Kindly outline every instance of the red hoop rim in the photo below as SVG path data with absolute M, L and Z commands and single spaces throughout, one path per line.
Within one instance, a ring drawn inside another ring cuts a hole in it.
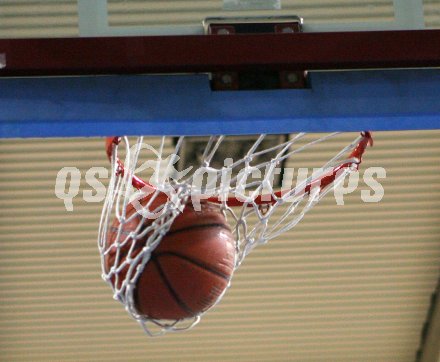
M 340 170 L 354 166 L 358 169 L 362 161 L 362 157 L 368 145 L 373 146 L 373 142 L 372 133 L 369 131 L 364 131 L 360 133 L 361 139 L 349 156 L 349 159 L 355 159 L 355 162 L 347 162 L 337 166 L 326 174 L 306 185 L 303 192 L 307 194 L 315 187 L 320 186 L 321 190 L 325 188 L 335 180 L 336 176 Z M 109 160 L 112 161 L 114 148 L 120 143 L 122 138 L 120 136 L 106 137 L 106 153 Z M 134 174 L 131 183 L 138 190 L 146 188 L 150 192 L 156 191 L 155 187 Z M 256 198 L 254 202 L 259 205 L 270 204 L 274 204 L 282 195 L 283 191 L 279 190 L 272 195 L 269 200 L 263 200 L 264 196 L 260 195 Z M 234 197 L 229 197 L 226 202 L 228 206 L 233 207 L 244 205 L 247 202 L 241 201 Z M 116 172 L 116 176 L 123 176 L 125 171 L 123 162 L 118 157 L 115 161 L 118 165 Z M 221 203 L 216 196 L 206 199 L 210 202 Z

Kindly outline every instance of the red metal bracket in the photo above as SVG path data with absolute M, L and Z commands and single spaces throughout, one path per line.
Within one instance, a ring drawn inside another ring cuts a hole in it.
M 257 70 L 250 70 L 234 71 L 228 70 L 211 73 L 211 86 L 213 90 L 242 90 L 265 89 L 275 89 L 306 88 L 306 83 L 307 72 L 295 69 L 273 70 L 262 67 Z M 300 33 L 302 30 L 302 19 L 298 17 L 289 17 L 284 16 L 280 17 L 234 18 L 216 18 L 206 19 L 204 23 L 205 31 L 206 35 L 223 35 L 227 36 L 239 34 L 271 34 L 269 33 L 287 34 Z

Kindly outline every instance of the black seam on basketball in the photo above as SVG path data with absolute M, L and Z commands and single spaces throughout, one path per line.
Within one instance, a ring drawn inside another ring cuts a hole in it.
M 161 279 L 165 285 L 175 301 L 179 306 L 180 308 L 190 315 L 193 316 L 195 315 L 194 311 L 192 311 L 190 307 L 186 305 L 184 301 L 180 299 L 180 298 L 170 282 L 161 266 L 159 261 L 157 259 L 157 255 L 150 259 L 154 264 L 155 265 Z
M 186 261 L 207 271 L 227 281 L 231 280 L 230 279 L 229 275 L 223 273 L 210 265 L 204 263 L 200 261 L 179 253 L 170 251 L 166 251 L 162 252 L 154 253 L 155 258 L 157 258 L 163 256 L 172 256 L 180 258 Z
M 226 225 L 222 223 L 211 223 L 209 224 L 200 224 L 188 226 L 176 230 L 172 230 L 168 231 L 166 235 L 170 235 L 190 230 L 194 230 L 204 228 L 219 227 L 229 231 L 231 231 L 229 227 Z

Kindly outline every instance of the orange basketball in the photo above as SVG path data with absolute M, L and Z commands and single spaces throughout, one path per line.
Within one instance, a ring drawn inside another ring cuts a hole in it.
M 201 202 L 201 211 L 195 211 L 191 204 L 186 205 L 184 211 L 176 217 L 170 229 L 153 252 L 151 257 L 137 281 L 134 293 L 135 305 L 139 314 L 154 319 L 162 319 L 179 320 L 195 316 L 205 311 L 214 304 L 227 287 L 234 268 L 235 258 L 235 251 L 234 238 L 218 205 L 205 202 Z M 107 273 L 115 262 L 116 252 L 116 247 L 112 246 L 117 236 L 118 220 L 116 220 L 109 232 L 107 239 L 107 247 L 111 247 L 110 251 L 105 258 L 105 269 Z M 123 226 L 123 234 L 134 230 L 142 219 L 141 215 Z M 148 236 L 143 240 L 137 240 L 131 253 L 131 258 L 135 257 L 142 249 Z M 124 261 L 134 240 L 130 239 L 128 243 L 121 248 L 119 264 Z M 128 270 L 128 265 L 120 271 L 117 286 L 121 286 Z M 131 215 L 136 211 L 130 203 L 127 209 L 127 217 Z M 111 280 L 114 286 L 117 278 L 113 277 Z M 120 242 L 124 240 L 126 236 L 122 235 Z M 147 222 L 145 227 L 152 223 Z

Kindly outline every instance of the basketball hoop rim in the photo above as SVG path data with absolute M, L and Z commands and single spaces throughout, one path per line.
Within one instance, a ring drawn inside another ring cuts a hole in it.
M 301 192 L 308 193 L 316 187 L 320 187 L 321 190 L 324 189 L 333 182 L 340 171 L 354 166 L 357 171 L 362 161 L 362 157 L 368 145 L 373 147 L 373 139 L 371 131 L 364 131 L 360 133 L 361 139 L 350 154 L 348 159 L 352 159 L 355 161 L 344 163 L 335 167 L 330 171 L 318 178 L 312 181 L 305 186 L 303 190 L 298 190 Z M 107 156 L 110 162 L 112 162 L 115 147 L 121 142 L 122 137 L 118 136 L 106 137 L 105 147 Z M 149 193 L 155 192 L 156 188 L 141 178 L 133 174 L 132 179 L 132 186 L 139 190 L 143 189 Z M 267 197 L 260 195 L 255 199 L 255 203 L 259 205 L 274 204 L 281 195 L 286 192 L 280 190 L 271 195 L 270 199 L 266 200 Z M 125 170 L 124 164 L 117 156 L 114 162 L 118 164 L 116 171 L 116 176 L 120 177 L 124 176 Z M 227 205 L 231 207 L 236 207 L 244 205 L 246 203 L 234 197 L 229 197 L 226 202 Z M 221 203 L 217 197 L 208 198 L 209 202 Z

